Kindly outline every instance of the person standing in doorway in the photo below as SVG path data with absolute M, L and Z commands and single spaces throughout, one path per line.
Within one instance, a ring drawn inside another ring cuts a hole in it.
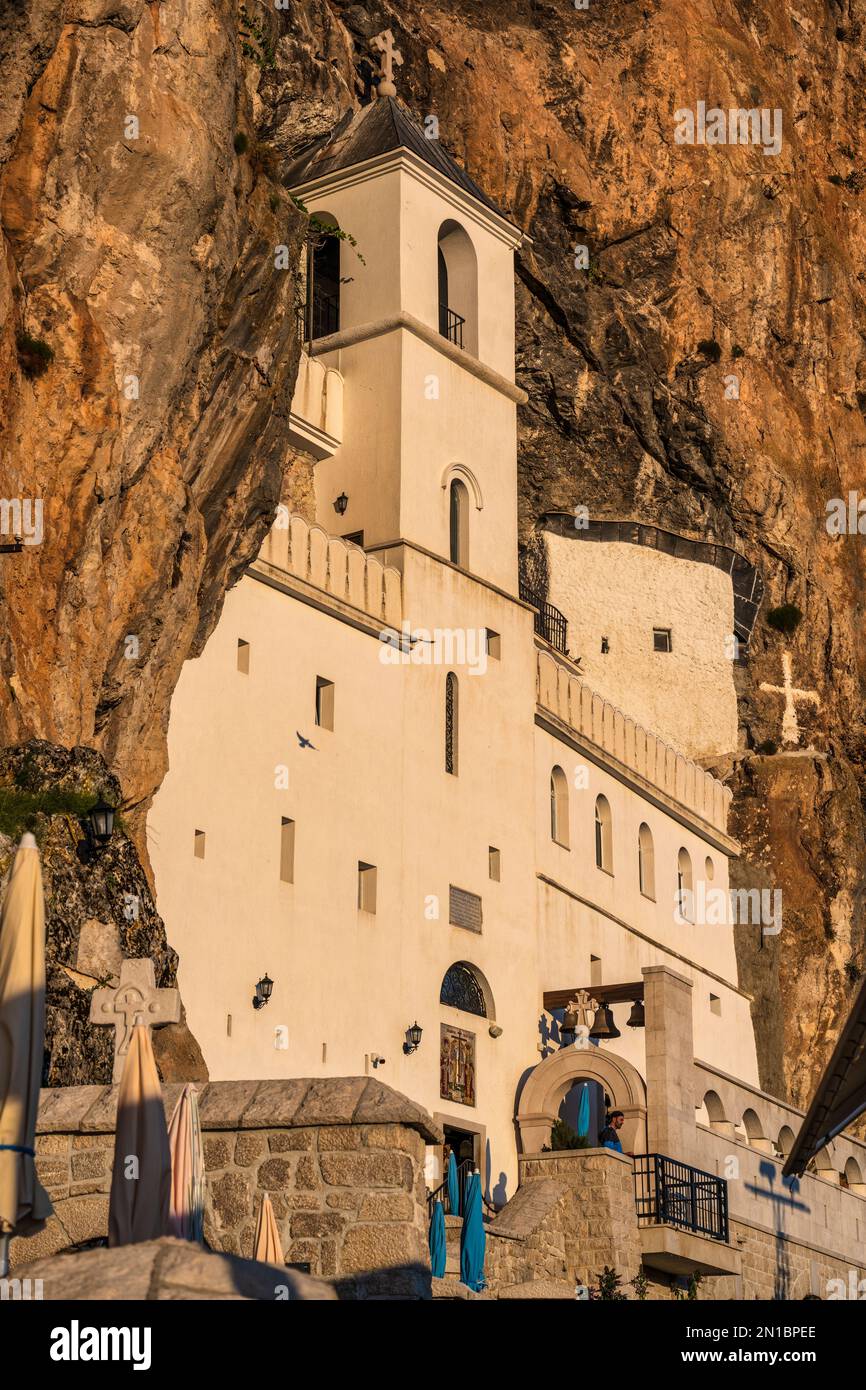
M 618 1152 L 623 1153 L 622 1145 L 618 1133 L 624 1122 L 624 1113 L 618 1110 L 609 1113 L 604 1127 L 601 1131 L 599 1137 L 600 1146 L 613 1149 Z

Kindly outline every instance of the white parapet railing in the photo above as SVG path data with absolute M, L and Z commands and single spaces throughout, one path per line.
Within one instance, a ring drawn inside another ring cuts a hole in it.
M 723 833 L 727 834 L 727 817 L 732 793 L 722 782 L 640 725 L 594 691 L 562 664 L 544 652 L 537 652 L 537 697 L 539 705 L 614 757 L 621 763 Z
M 309 356 L 303 349 L 300 356 L 297 376 L 290 414 L 290 432 L 293 443 L 318 459 L 329 457 L 341 446 L 343 438 L 343 377 L 339 370 Z
M 330 536 L 324 529 L 280 507 L 277 519 L 261 549 L 259 559 L 331 595 L 338 600 L 364 612 L 385 628 L 400 630 L 403 615 L 401 574 L 396 568 L 384 565 L 357 546 L 338 537 Z

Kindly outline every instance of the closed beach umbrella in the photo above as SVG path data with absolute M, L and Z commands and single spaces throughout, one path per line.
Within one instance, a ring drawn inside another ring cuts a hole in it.
M 180 1238 L 201 1243 L 203 1235 L 204 1199 L 204 1160 L 198 1106 L 198 1090 L 190 1083 L 184 1087 L 173 1112 L 168 1131 L 171 1163 L 170 1234 Z
M 35 1173 L 34 1146 L 44 1045 L 45 962 L 45 924 L 43 891 L 39 855 L 33 835 L 23 835 L 12 866 L 0 914 L 0 1275 L 5 1275 L 9 1239 L 12 1233 L 25 1234 L 39 1229 L 54 1210 Z
M 585 1082 L 582 1087 L 578 1110 L 577 1129 L 577 1133 L 580 1138 L 588 1135 L 590 1123 L 590 1105 L 589 1086 Z
M 286 1263 L 273 1210 L 269 1195 L 266 1192 L 263 1196 L 256 1227 L 253 1258 L 258 1261 L 280 1265 Z
M 430 1258 L 432 1277 L 441 1278 L 445 1275 L 447 1256 L 445 1219 L 443 1206 L 441 1200 L 436 1199 L 433 1206 L 429 1237 Z
M 485 1288 L 484 1269 L 486 1238 L 483 1222 L 480 1176 L 477 1172 L 471 1175 L 466 1191 L 465 1200 L 465 1210 L 461 1235 L 460 1267 L 461 1271 L 461 1282 L 476 1292 Z
M 139 1023 L 134 1027 L 119 1089 L 114 1159 L 109 1208 L 109 1245 L 113 1247 L 157 1239 L 169 1233 L 169 1215 L 172 1178 L 170 1150 L 159 1081 L 148 1028 Z
M 459 1215 L 460 1206 L 459 1201 L 459 1188 L 456 1159 L 453 1150 L 450 1151 L 446 1171 L 446 1187 L 449 1205 L 449 1212 L 453 1215 Z

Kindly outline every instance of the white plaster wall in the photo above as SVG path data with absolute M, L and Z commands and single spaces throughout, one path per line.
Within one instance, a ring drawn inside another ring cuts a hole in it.
M 579 657 L 588 684 L 636 720 L 690 757 L 702 758 L 734 751 L 737 746 L 737 710 L 731 661 L 726 643 L 733 631 L 733 591 L 730 577 L 714 567 L 623 542 L 591 542 L 544 532 L 549 566 L 549 600 L 567 616 L 569 650 Z M 672 652 L 659 654 L 653 651 L 653 627 L 672 630 Z M 609 654 L 601 654 L 601 636 L 609 638 Z

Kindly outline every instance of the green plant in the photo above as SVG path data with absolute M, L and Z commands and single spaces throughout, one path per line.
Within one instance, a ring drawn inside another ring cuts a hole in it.
M 276 214 L 279 208 L 279 198 L 276 194 L 272 193 L 269 198 L 269 205 L 272 213 Z
M 262 27 L 250 14 L 245 5 L 239 7 L 239 35 L 241 39 L 241 49 L 244 55 L 262 69 L 275 67 L 275 51 L 273 45 Z
M 24 789 L 20 787 L 5 786 L 0 788 L 0 832 L 15 839 L 19 838 L 24 831 L 35 829 L 40 816 L 71 815 L 78 817 L 85 815 L 98 799 L 94 795 L 54 789 L 38 791 Z
M 558 1118 L 554 1123 L 551 1132 L 550 1148 L 554 1151 L 561 1151 L 583 1149 L 590 1147 L 588 1136 L 579 1136 L 573 1128 L 562 1118 Z
M 769 610 L 766 615 L 766 620 L 769 626 L 782 633 L 788 635 L 793 633 L 802 619 L 803 615 L 801 611 L 795 604 L 787 603 Z
M 648 1278 L 642 1269 L 630 1282 L 635 1291 L 636 1298 L 640 1301 L 644 1301 L 647 1299 L 648 1287 Z
M 19 331 L 16 335 L 16 346 L 19 365 L 24 375 L 29 379 L 34 379 L 43 375 L 54 358 L 54 350 L 43 340 L 35 337 L 24 331 Z
M 314 215 L 311 215 L 305 203 L 289 190 L 288 195 L 293 205 L 303 214 L 309 218 L 309 227 L 311 232 L 316 235 L 332 236 L 347 243 L 352 247 L 361 263 L 366 265 L 365 258 L 358 249 L 358 245 L 354 236 L 344 229 L 332 224 L 323 222 Z
M 675 1300 L 680 1301 L 695 1301 L 698 1297 L 698 1291 L 702 1278 L 701 1273 L 694 1273 L 689 1276 L 684 1288 L 681 1283 L 671 1285 L 672 1294 Z
M 598 1275 L 598 1288 L 590 1290 L 590 1299 L 597 1301 L 627 1301 L 627 1296 L 621 1289 L 621 1278 L 615 1269 L 605 1265 L 602 1273 Z
M 236 154 L 241 155 L 246 152 L 249 143 L 247 135 L 243 132 L 238 131 L 235 135 L 233 142 L 233 147 Z
M 866 185 L 866 177 L 858 171 L 852 171 L 844 177 L 834 173 L 828 177 L 828 181 L 838 187 L 844 188 L 848 191 L 856 195 L 860 193 Z

